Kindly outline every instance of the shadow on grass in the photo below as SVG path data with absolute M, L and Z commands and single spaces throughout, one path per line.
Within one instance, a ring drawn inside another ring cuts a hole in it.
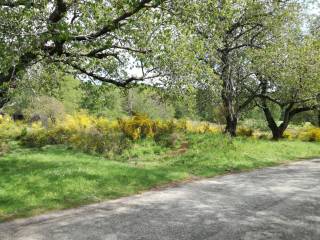
M 18 217 L 23 217 L 54 209 L 62 209 L 77 206 L 88 203 L 97 202 L 103 199 L 111 199 L 136 193 L 151 188 L 155 186 L 173 181 L 183 177 L 182 175 L 176 174 L 163 170 L 137 168 L 120 163 L 105 160 L 88 155 L 60 149 L 50 149 L 45 151 L 37 150 L 28 150 L 10 154 L 0 160 L 0 220 L 6 220 Z

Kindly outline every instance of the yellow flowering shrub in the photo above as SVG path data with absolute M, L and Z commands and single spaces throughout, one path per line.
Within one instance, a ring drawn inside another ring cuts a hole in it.
M 237 135 L 239 136 L 250 137 L 254 136 L 254 130 L 251 128 L 243 126 L 240 126 L 237 130 Z
M 212 124 L 207 122 L 203 122 L 187 121 L 186 124 L 186 131 L 192 133 L 218 133 L 222 132 L 221 127 L 217 125 Z
M 11 118 L 10 116 L 4 116 L 0 115 L 0 139 L 14 139 L 20 136 L 22 130 L 25 126 L 20 122 L 14 122 Z
M 203 122 L 199 122 L 184 120 L 153 120 L 143 115 L 138 115 L 131 117 L 124 118 L 116 120 L 110 120 L 106 118 L 91 116 L 84 112 L 80 112 L 73 115 L 68 115 L 47 126 L 43 126 L 41 122 L 35 122 L 31 124 L 27 123 L 17 123 L 8 118 L 0 118 L 0 137 L 3 132 L 12 136 L 20 137 L 21 143 L 27 146 L 34 147 L 39 147 L 52 144 L 61 144 L 87 152 L 96 153 L 119 152 L 130 145 L 130 141 L 135 141 L 140 139 L 149 138 L 153 139 L 168 146 L 167 142 L 177 142 L 170 140 L 178 138 L 172 136 L 177 136 L 187 132 L 192 133 L 214 133 L 221 132 L 221 129 L 216 125 Z
M 24 145 L 32 147 L 39 147 L 52 144 L 61 144 L 87 152 L 103 154 L 116 153 L 120 152 L 130 146 L 131 142 L 146 138 L 150 138 L 154 140 L 158 143 L 167 146 L 172 146 L 178 141 L 182 141 L 184 133 L 194 133 L 198 134 L 209 133 L 219 133 L 223 131 L 221 126 L 205 122 L 184 120 L 153 120 L 143 115 L 139 115 L 115 120 L 90 115 L 85 112 L 79 112 L 73 115 L 67 115 L 51 124 L 43 126 L 41 122 L 28 123 L 26 122 L 15 122 L 8 116 L 0 116 L 0 139 L 19 139 Z M 289 128 L 283 136 L 288 139 L 299 139 L 305 141 L 320 141 L 320 128 L 316 128 L 309 124 L 302 127 Z M 270 132 L 265 132 L 253 131 L 252 127 L 240 126 L 237 131 L 238 135 L 260 139 L 270 138 Z
M 299 140 L 308 141 L 314 142 L 315 141 L 320 141 L 320 128 L 313 127 L 309 127 L 303 131 L 300 131 L 298 135 Z
M 272 137 L 271 134 L 271 133 L 257 130 L 253 132 L 253 136 L 252 137 L 256 139 L 262 139 L 260 140 L 264 139 L 262 140 L 270 139 Z
M 283 138 L 290 140 L 293 140 L 298 138 L 298 131 L 295 129 L 287 129 L 283 134 Z
M 131 118 L 123 119 L 119 119 L 118 122 L 120 130 L 128 137 L 132 139 L 133 140 L 135 140 L 148 137 L 153 137 L 155 133 L 154 130 L 154 126 L 156 122 L 142 115 L 138 115 Z

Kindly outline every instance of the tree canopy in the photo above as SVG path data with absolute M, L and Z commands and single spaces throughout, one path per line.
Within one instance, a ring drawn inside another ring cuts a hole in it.
M 292 0 L 287 1 L 269 0 L 180 0 L 101 0 L 97 1 L 85 0 L 5 0 L 0 3 L 0 103 L 1 107 L 12 98 L 11 90 L 21 91 L 24 85 L 40 91 L 46 91 L 48 96 L 62 93 L 56 90 L 62 86 L 58 79 L 73 75 L 82 82 L 79 86 L 89 94 L 80 100 L 80 105 L 94 112 L 103 112 L 103 108 L 118 109 L 121 113 L 123 99 L 129 99 L 130 93 L 127 89 L 122 93 L 114 87 L 126 87 L 144 83 L 149 89 L 140 96 L 137 90 L 133 90 L 135 102 L 142 102 L 134 107 L 140 110 L 142 103 L 148 103 L 154 115 L 165 108 L 159 93 L 168 93 L 173 90 L 175 95 L 190 95 L 185 99 L 193 108 L 189 115 L 197 114 L 203 119 L 218 119 L 226 124 L 226 132 L 235 137 L 239 119 L 251 109 L 257 106 L 261 108 L 272 131 L 281 135 L 295 114 L 319 108 L 319 17 L 303 18 L 304 1 Z M 172 116 L 180 111 L 187 114 L 185 100 L 170 102 L 166 116 Z M 272 113 L 273 105 L 278 105 L 282 112 L 280 126 Z
M 29 66 L 38 62 L 60 64 L 69 71 L 74 70 L 89 77 L 120 86 L 124 86 L 133 82 L 155 77 L 159 75 L 156 68 L 149 63 L 148 59 L 152 54 L 153 42 L 161 32 L 161 28 L 164 3 L 167 1 L 155 0 L 97 1 L 45 0 L 38 1 L 25 0 L 19 1 L 3 1 L 0 5 L 0 57 L 1 61 L 0 68 L 0 83 L 9 82 Z M 129 68 L 135 68 L 134 74 L 130 74 Z

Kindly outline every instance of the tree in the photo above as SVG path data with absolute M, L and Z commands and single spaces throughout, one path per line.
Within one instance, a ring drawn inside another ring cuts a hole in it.
M 7 104 L 3 106 L 2 110 L 8 114 L 23 113 L 28 118 L 35 114 L 47 115 L 43 113 L 46 107 L 53 109 L 56 105 L 58 109 L 64 109 L 67 113 L 71 113 L 78 109 L 79 109 L 79 103 L 82 93 L 79 89 L 79 81 L 71 76 L 67 75 L 55 68 L 45 67 L 38 63 L 30 67 L 22 77 L 15 83 L 15 87 L 11 89 L 7 94 L 10 100 Z M 63 104 L 63 107 L 59 106 Z
M 255 62 L 255 68 L 257 79 L 261 88 L 261 92 L 256 94 L 260 99 L 258 103 L 264 113 L 270 129 L 275 140 L 282 138 L 284 133 L 293 117 L 297 114 L 311 110 L 315 110 L 319 108 L 320 78 L 320 42 L 308 36 L 294 36 L 288 34 L 286 38 L 267 48 L 256 57 Z M 270 103 L 278 105 L 282 111 L 279 125 L 277 122 L 270 109 Z
M 139 86 L 134 88 L 126 89 L 125 93 L 126 97 L 125 105 L 124 107 L 128 114 L 128 115 L 137 114 L 143 114 L 153 119 L 173 119 L 175 111 L 174 107 L 170 103 L 167 98 L 163 98 L 159 92 L 163 91 L 163 89 L 159 89 L 149 86 Z
M 184 72 L 176 70 L 176 66 L 173 70 L 185 76 L 190 75 L 190 69 L 199 75 L 194 77 L 192 85 L 197 88 L 202 85 L 211 85 L 216 91 L 219 90 L 220 99 L 223 104 L 223 109 L 226 125 L 225 131 L 232 136 L 236 135 L 237 124 L 241 113 L 253 102 L 256 95 L 246 89 L 255 82 L 255 79 L 250 71 L 248 59 L 248 50 L 253 49 L 258 50 L 263 47 L 278 26 L 281 26 L 289 17 L 285 18 L 292 9 L 295 4 L 279 1 L 244 1 L 240 0 L 234 1 L 220 0 L 218 1 L 191 1 L 186 12 L 182 14 L 183 21 L 185 30 L 181 31 L 181 35 L 185 34 L 187 37 L 183 39 L 180 47 L 174 47 L 174 51 L 180 51 L 175 60 L 180 61 L 189 68 L 185 67 Z M 196 63 L 200 70 L 195 69 L 184 62 L 189 58 L 191 62 Z M 183 81 L 184 87 L 188 85 Z M 181 77 L 183 80 L 187 77 Z
M 220 124 L 225 124 L 225 120 L 223 107 L 219 98 L 217 98 L 213 89 L 211 89 L 212 85 L 202 85 L 204 86 L 199 86 L 197 90 L 196 91 L 196 105 L 197 115 L 199 115 L 200 119 L 206 121 L 212 122 Z
M 40 61 L 45 64 L 56 64 L 66 71 L 74 71 L 84 76 L 81 78 L 91 78 L 119 86 L 124 86 L 134 82 L 151 79 L 160 75 L 156 67 L 151 65 L 149 60 L 153 54 L 153 42 L 161 32 L 162 14 L 161 9 L 167 1 L 159 0 L 125 0 L 121 1 L 113 0 L 104 1 L 42 0 L 37 1 L 25 0 L 5 1 L 0 2 L 0 83 L 1 87 L 0 98 L 0 107 L 8 100 L 5 98 L 8 88 L 13 87 L 16 79 L 30 66 Z
M 80 107 L 88 111 L 89 113 L 97 115 L 103 115 L 112 118 L 121 117 L 126 112 L 123 110 L 124 100 L 125 102 L 123 91 L 112 85 L 105 83 L 99 84 L 89 81 L 87 81 L 80 84 L 80 88 L 82 92 L 82 95 L 80 103 Z

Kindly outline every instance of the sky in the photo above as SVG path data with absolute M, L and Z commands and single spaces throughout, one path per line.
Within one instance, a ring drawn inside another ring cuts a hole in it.
M 311 15 L 315 14 L 316 15 L 320 15 L 320 0 L 313 0 L 309 1 L 305 1 L 308 2 L 306 10 L 306 13 Z

